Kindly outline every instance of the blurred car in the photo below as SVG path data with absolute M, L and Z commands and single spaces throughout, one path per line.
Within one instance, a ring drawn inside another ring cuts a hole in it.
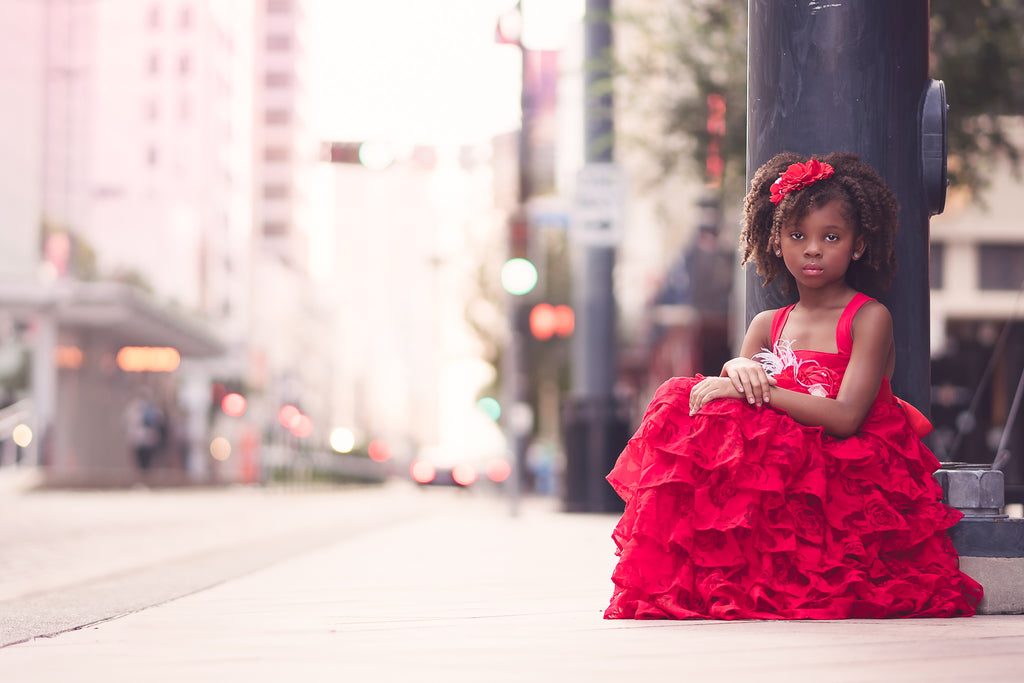
M 411 462 L 409 469 L 409 475 L 414 482 L 425 486 L 429 485 L 469 487 L 482 480 L 501 485 L 511 474 L 511 468 L 505 460 L 498 458 L 477 459 L 457 458 L 438 448 L 423 448 L 416 459 Z

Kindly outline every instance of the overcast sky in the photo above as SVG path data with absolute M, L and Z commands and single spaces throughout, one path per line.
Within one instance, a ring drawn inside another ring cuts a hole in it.
M 520 55 L 517 47 L 495 43 L 495 30 L 498 18 L 515 6 L 511 0 L 315 0 L 312 23 L 317 126 L 328 136 L 350 140 L 381 139 L 394 142 L 427 143 L 446 141 L 474 142 L 518 127 L 519 109 Z M 524 0 L 528 33 L 552 43 L 564 33 L 566 21 L 582 13 L 583 0 Z

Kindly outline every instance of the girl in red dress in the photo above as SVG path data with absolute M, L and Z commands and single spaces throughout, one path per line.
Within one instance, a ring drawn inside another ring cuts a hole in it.
M 959 570 L 958 556 L 946 532 L 962 515 L 943 504 L 941 489 L 932 476 L 940 463 L 919 438 L 931 427 L 919 413 L 893 396 L 889 383 L 896 359 L 890 312 L 867 294 L 885 290 L 895 269 L 894 244 L 898 209 L 895 197 L 875 170 L 852 154 L 836 153 L 810 160 L 787 152 L 770 159 L 754 176 L 744 206 L 743 261 L 752 261 L 768 283 L 781 274 L 800 296 L 796 304 L 757 315 L 750 324 L 739 357 L 726 362 L 720 377 L 671 378 L 658 389 L 639 427 L 607 479 L 627 504 L 613 534 L 619 559 L 613 574 L 614 592 L 605 618 L 826 619 L 973 615 L 983 588 Z

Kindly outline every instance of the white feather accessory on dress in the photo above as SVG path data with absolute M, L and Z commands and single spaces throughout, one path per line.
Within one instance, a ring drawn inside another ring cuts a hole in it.
M 780 338 L 774 345 L 774 351 L 762 347 L 762 352 L 752 356 L 752 359 L 760 363 L 768 376 L 774 376 L 791 367 L 794 379 L 802 386 L 806 388 L 811 395 L 822 397 L 828 397 L 831 386 L 826 386 L 822 383 L 806 383 L 800 380 L 799 374 L 801 367 L 811 365 L 821 368 L 820 364 L 813 360 L 800 361 L 792 347 L 794 340 Z

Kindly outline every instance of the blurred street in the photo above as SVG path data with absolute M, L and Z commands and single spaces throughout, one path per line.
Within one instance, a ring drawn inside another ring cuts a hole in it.
M 554 498 L 527 498 L 513 517 L 506 499 L 472 490 L 434 487 L 419 489 L 404 481 L 380 487 L 346 488 L 143 490 L 108 492 L 27 492 L 7 487 L 0 498 L 0 637 L 0 678 L 4 681 L 208 681 L 239 677 L 249 681 L 305 680 L 554 681 L 691 680 L 690 675 L 727 680 L 906 681 L 1018 680 L 1024 665 L 1024 616 L 984 616 L 967 619 L 818 622 L 607 622 L 600 617 L 611 590 L 613 514 L 563 514 Z

